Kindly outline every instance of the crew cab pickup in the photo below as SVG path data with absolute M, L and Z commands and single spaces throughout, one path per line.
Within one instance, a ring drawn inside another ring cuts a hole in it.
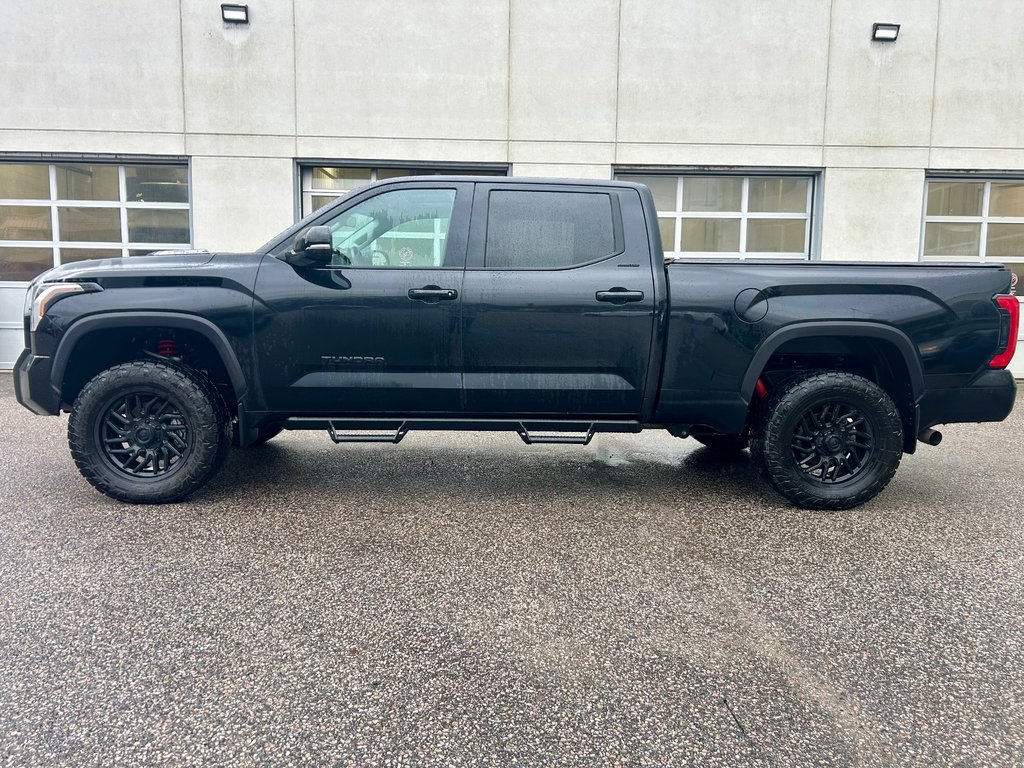
M 1002 421 L 1014 406 L 1015 384 L 1006 367 L 1014 351 L 1020 312 L 1008 269 L 999 265 L 665 260 L 652 196 L 645 186 L 623 182 L 479 177 L 416 177 L 370 184 L 319 210 L 251 254 L 170 253 L 68 264 L 45 273 L 30 286 L 25 307 L 25 350 L 17 362 L 15 381 L 18 401 L 39 415 L 69 412 L 69 447 L 83 476 L 104 494 L 131 502 L 172 502 L 194 493 L 219 469 L 233 443 L 245 447 L 267 442 L 282 430 L 322 429 L 336 442 L 399 442 L 410 430 L 510 430 L 529 443 L 587 444 L 596 433 L 662 428 L 679 438 L 693 437 L 716 451 L 750 450 L 771 485 L 799 506 L 828 509 L 852 507 L 880 493 L 916 442 L 939 443 L 939 423 Z

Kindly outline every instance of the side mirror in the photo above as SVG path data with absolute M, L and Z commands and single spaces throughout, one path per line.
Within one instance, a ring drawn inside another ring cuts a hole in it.
M 293 242 L 292 255 L 287 259 L 291 263 L 304 266 L 316 264 L 325 264 L 330 261 L 333 253 L 333 241 L 331 231 L 328 226 L 313 226 L 298 234 Z

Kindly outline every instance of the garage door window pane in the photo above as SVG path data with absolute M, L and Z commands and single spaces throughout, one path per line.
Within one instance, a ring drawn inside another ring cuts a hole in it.
M 49 185 L 48 166 L 39 164 L 12 164 L 0 163 L 0 199 L 20 199 L 49 200 Z
M 160 202 L 185 203 L 189 202 L 187 168 L 174 166 L 125 166 L 126 197 L 128 202 Z
M 681 220 L 682 226 L 682 237 L 681 250 L 685 252 L 734 252 L 739 250 L 740 228 L 740 219 L 707 219 L 689 218 Z
M 127 213 L 128 231 L 128 241 L 135 243 L 166 243 L 170 244 L 190 242 L 189 213 L 186 209 L 165 210 L 155 209 L 129 209 Z
M 632 175 L 617 176 L 618 180 L 643 184 L 649 187 L 653 195 L 656 211 L 677 211 L 677 196 L 678 178 L 674 176 L 654 176 Z
M 1024 184 L 1018 183 L 992 183 L 991 188 L 989 210 L 989 216 L 998 217 L 1024 217 Z
M 46 207 L 24 206 L 0 206 L 0 240 L 38 240 L 47 241 L 52 240 L 52 230 L 50 208 Z
M 312 171 L 312 188 L 316 190 L 347 191 L 369 183 L 372 171 L 368 168 L 346 168 L 314 167 Z
M 662 241 L 663 250 L 669 252 L 674 251 L 675 245 L 675 231 L 676 219 L 660 217 L 658 220 L 658 224 Z
M 950 223 L 928 222 L 925 229 L 925 242 L 924 253 L 928 256 L 936 256 L 977 257 L 980 253 L 980 241 L 981 225 L 966 223 Z
M 747 227 L 747 250 L 751 252 L 794 253 L 804 253 L 805 246 L 806 223 L 804 219 L 749 219 Z
M 121 238 L 120 216 L 118 208 L 70 207 L 60 207 L 58 211 L 58 219 L 62 241 L 98 242 L 119 242 Z
M 57 188 L 57 199 L 62 200 L 110 200 L 115 201 L 119 199 L 118 166 L 94 165 L 59 165 L 55 168 Z
M 803 178 L 766 178 L 752 177 L 749 182 L 748 211 L 755 212 L 802 213 L 807 213 L 809 180 Z M 763 250 L 752 246 L 747 246 L 750 251 Z
M 686 177 L 683 181 L 683 211 L 698 212 L 739 212 L 741 208 L 743 179 L 739 177 Z
M 7 247 L 0 247 L 0 281 L 29 281 L 48 269 L 52 268 L 54 264 L 53 260 L 54 256 L 52 248 Z
M 1024 224 L 1004 224 L 990 223 L 987 232 L 987 256 L 996 259 L 1010 259 L 1017 260 L 1024 259 Z
M 933 182 L 928 182 L 927 204 L 926 212 L 928 216 L 981 216 L 984 190 L 984 182 Z

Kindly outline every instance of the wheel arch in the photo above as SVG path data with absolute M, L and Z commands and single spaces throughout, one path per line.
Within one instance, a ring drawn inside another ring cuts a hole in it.
M 171 328 L 190 332 L 198 335 L 210 345 L 223 367 L 237 403 L 241 404 L 247 391 L 247 383 L 238 358 L 222 330 L 209 320 L 194 315 L 172 312 L 115 312 L 88 316 L 73 323 L 63 335 L 53 358 L 51 373 L 51 385 L 62 397 L 69 365 L 79 344 L 92 334 L 103 331 L 120 329 L 129 330 L 143 330 L 147 328 Z

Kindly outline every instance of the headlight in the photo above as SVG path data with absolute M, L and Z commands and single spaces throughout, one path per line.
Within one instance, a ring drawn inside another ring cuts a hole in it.
M 47 284 L 43 283 L 30 290 L 25 303 L 30 316 L 30 331 L 35 332 L 48 307 L 56 300 L 66 295 L 86 292 L 85 286 L 77 283 L 59 283 Z

